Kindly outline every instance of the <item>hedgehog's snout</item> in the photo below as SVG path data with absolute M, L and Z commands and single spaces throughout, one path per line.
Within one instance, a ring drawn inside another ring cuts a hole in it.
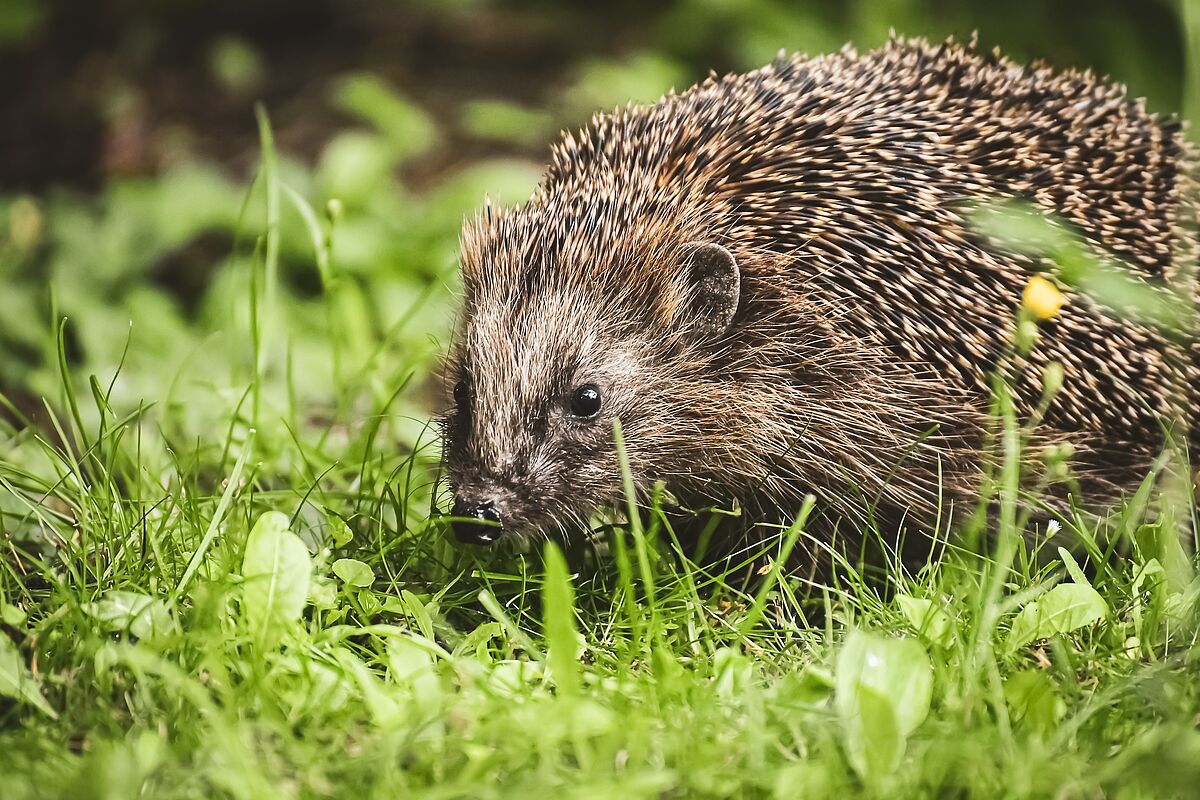
M 494 499 L 469 499 L 456 495 L 451 512 L 456 519 L 450 524 L 457 540 L 462 543 L 484 546 L 492 544 L 499 537 L 503 530 L 503 515 Z

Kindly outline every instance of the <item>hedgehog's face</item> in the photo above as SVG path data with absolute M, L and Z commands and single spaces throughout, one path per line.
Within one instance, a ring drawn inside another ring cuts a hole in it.
M 577 331 L 553 342 L 534 343 L 512 332 L 502 340 L 486 341 L 498 334 L 467 330 L 463 367 L 453 377 L 453 406 L 446 419 L 446 465 L 455 499 L 451 514 L 462 519 L 453 527 L 460 540 L 486 545 L 500 536 L 523 536 L 539 530 L 583 523 L 590 509 L 614 499 L 620 480 L 612 441 L 613 419 L 636 412 L 639 398 L 628 389 L 641 381 L 642 365 L 627 351 L 603 351 Z M 486 351 L 494 347 L 513 351 L 505 364 Z
M 446 470 L 454 496 L 454 531 L 460 540 L 480 544 L 554 530 L 583 528 L 594 509 L 621 500 L 623 483 L 614 441 L 614 421 L 620 420 L 626 431 L 630 463 L 636 481 L 654 471 L 654 455 L 640 447 L 639 431 L 671 424 L 671 386 L 665 382 L 659 357 L 666 334 L 651 318 L 669 308 L 669 328 L 694 339 L 727 327 L 737 304 L 738 279 L 733 257 L 722 247 L 690 247 L 687 264 L 692 270 L 714 269 L 712 280 L 666 281 L 662 292 L 683 294 L 646 299 L 635 309 L 627 298 L 599 297 L 577 284 L 526 284 L 519 295 L 512 286 L 468 282 L 464 320 L 447 380 L 451 407 L 443 419 Z

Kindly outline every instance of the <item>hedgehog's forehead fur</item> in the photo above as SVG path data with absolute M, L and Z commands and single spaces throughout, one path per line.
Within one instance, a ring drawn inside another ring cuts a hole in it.
M 574 320 L 592 329 L 631 322 L 619 313 L 597 313 L 602 307 L 634 315 L 643 326 L 670 319 L 670 308 L 654 308 L 649 303 L 668 302 L 673 290 L 685 290 L 663 265 L 680 261 L 685 243 L 710 236 L 704 226 L 681 210 L 651 209 L 642 203 L 610 195 L 593 197 L 577 194 L 536 199 L 517 211 L 502 213 L 485 222 L 477 221 L 464 232 L 462 252 L 465 304 L 480 323 L 505 323 L 551 319 L 569 326 Z
M 559 300 L 578 306 L 591 325 L 620 324 L 627 321 L 619 314 L 596 314 L 600 307 L 634 315 L 643 326 L 670 321 L 674 301 L 688 288 L 680 283 L 682 276 L 665 267 L 679 262 L 688 242 L 715 241 L 721 237 L 699 197 L 690 197 L 685 186 L 651 177 L 649 162 L 636 162 L 635 169 L 618 170 L 604 151 L 597 151 L 562 181 L 548 178 L 534 197 L 522 206 L 497 212 L 490 207 L 465 226 L 461 246 L 466 307 L 516 312 Z M 603 128 L 613 123 L 600 116 L 595 123 Z M 570 136 L 559 150 L 570 146 Z

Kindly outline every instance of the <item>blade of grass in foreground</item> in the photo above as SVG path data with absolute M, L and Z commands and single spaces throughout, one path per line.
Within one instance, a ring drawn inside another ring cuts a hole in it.
M 220 525 L 229 509 L 234 498 L 241 488 L 241 476 L 246 463 L 253 451 L 254 438 L 257 431 L 252 428 L 247 431 L 246 439 L 243 444 L 242 451 L 229 477 L 216 509 L 198 546 L 190 560 L 174 591 L 176 597 L 182 596 L 188 585 L 199 568 L 206 553 L 219 532 Z
M 548 652 L 549 664 L 558 694 L 570 698 L 579 692 L 579 663 L 575 653 L 579 643 L 575 620 L 574 589 L 561 551 L 553 543 L 547 542 L 545 549 L 545 573 L 543 581 L 544 613 L 544 629 Z

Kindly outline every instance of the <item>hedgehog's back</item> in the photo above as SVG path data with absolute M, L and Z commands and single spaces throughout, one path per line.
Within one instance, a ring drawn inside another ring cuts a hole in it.
M 1085 73 L 1024 66 L 962 46 L 897 40 L 880 50 L 861 55 L 849 50 L 819 58 L 782 60 L 749 74 L 714 79 L 658 103 L 597 117 L 585 131 L 563 139 L 535 204 L 548 209 L 580 201 L 602 184 L 624 213 L 607 214 L 625 226 L 666 207 L 711 221 L 712 234 L 739 253 L 770 253 L 788 261 L 791 286 L 837 305 L 843 334 L 878 342 L 913 370 L 987 398 L 990 376 L 1007 348 L 1023 287 L 1031 274 L 1054 269 L 1050 261 L 1004 250 L 986 241 L 968 219 L 976 203 L 1018 198 L 1082 234 L 1100 255 L 1121 261 L 1145 280 L 1176 279 L 1176 247 L 1181 217 L 1194 221 L 1193 205 L 1183 206 L 1180 188 L 1185 146 L 1178 121 L 1150 114 L 1120 86 Z M 1063 363 L 1068 379 L 1046 418 L 1051 427 L 1084 440 L 1099 462 L 1135 451 L 1142 462 L 1160 439 L 1160 424 L 1181 402 L 1170 387 L 1181 381 L 1192 395 L 1183 402 L 1194 409 L 1200 377 L 1195 347 L 1188 363 L 1157 325 L 1120 318 L 1099 302 L 1077 295 L 1056 319 L 1043 325 L 1041 341 L 1017 387 L 1022 407 L 1028 412 L 1040 397 L 1040 373 L 1050 361 Z

